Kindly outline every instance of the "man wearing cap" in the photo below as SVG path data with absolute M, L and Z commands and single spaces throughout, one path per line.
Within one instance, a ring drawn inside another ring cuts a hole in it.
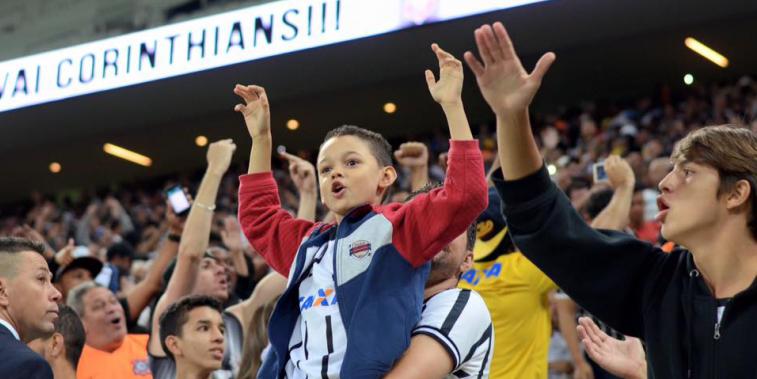
M 551 322 L 548 295 L 557 288 L 551 280 L 517 250 L 508 234 L 507 224 L 500 211 L 500 199 L 495 189 L 489 188 L 489 206 L 479 217 L 477 224 L 477 239 L 474 246 L 474 266 L 462 276 L 459 287 L 477 291 L 483 298 L 490 312 L 494 327 L 495 337 L 494 354 L 490 370 L 490 379 L 548 378 L 548 349 L 551 336 Z
M 153 298 L 161 289 L 162 273 L 176 255 L 178 250 L 178 234 L 182 231 L 181 227 L 172 227 L 170 235 L 164 241 L 151 268 L 144 279 L 124 294 L 117 297 L 125 313 L 125 319 L 129 332 L 136 332 L 141 331 L 136 323 L 141 313 L 147 306 Z M 93 281 L 103 285 L 110 285 L 110 277 L 106 278 L 104 283 L 100 280 L 104 265 L 99 259 L 89 256 L 79 256 L 66 265 L 58 268 L 54 278 L 55 287 L 63 294 L 62 301 L 67 301 L 69 292 L 75 287 L 83 283 Z M 129 249 L 129 245 L 120 245 L 122 249 Z
M 68 294 L 70 290 L 82 283 L 93 280 L 101 271 L 103 264 L 99 259 L 88 256 L 81 256 L 72 260 L 69 264 L 59 267 L 55 274 L 53 281 L 55 286 L 62 293 L 62 302 L 66 301 Z
M 43 255 L 44 246 L 26 239 L 0 237 L 0 378 L 53 379 L 53 373 L 48 363 L 24 344 L 34 339 L 51 335 L 55 331 L 54 323 L 58 316 L 58 307 L 57 302 L 61 296 L 50 281 L 51 274 L 47 263 Z

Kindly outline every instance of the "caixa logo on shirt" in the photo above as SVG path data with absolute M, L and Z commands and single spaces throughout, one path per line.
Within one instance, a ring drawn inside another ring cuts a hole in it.
M 352 242 L 349 246 L 349 252 L 350 256 L 353 256 L 357 258 L 362 258 L 370 255 L 371 251 L 371 245 L 369 241 L 362 240 Z
M 304 297 L 299 297 L 300 307 L 300 311 L 306 310 L 310 308 L 321 307 L 327 307 L 332 306 L 337 304 L 337 299 L 335 295 L 335 291 L 333 288 L 329 288 L 325 289 L 321 288 L 317 290 L 317 294 Z
M 498 262 L 489 268 L 485 268 L 480 270 L 475 269 L 471 269 L 462 275 L 461 279 L 474 286 L 478 285 L 482 280 L 493 279 L 491 280 L 497 279 L 500 277 L 502 270 L 502 264 Z

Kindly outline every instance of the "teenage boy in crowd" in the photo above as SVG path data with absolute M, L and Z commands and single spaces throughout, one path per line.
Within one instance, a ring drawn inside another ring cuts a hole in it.
M 162 345 L 160 317 L 167 308 L 183 297 L 189 295 L 204 295 L 212 297 L 221 303 L 226 302 L 229 297 L 230 282 L 228 272 L 222 256 L 212 255 L 208 250 L 213 213 L 218 190 L 223 176 L 230 164 L 235 147 L 231 139 L 214 142 L 209 146 L 207 154 L 208 167 L 193 202 L 182 233 L 175 266 L 170 274 L 165 291 L 156 305 L 152 318 L 152 329 L 148 347 L 150 366 L 155 379 L 174 379 L 177 374 L 176 362 L 168 357 Z M 276 274 L 269 274 L 266 278 L 262 279 L 251 296 L 242 302 L 226 308 L 222 314 L 225 327 L 225 337 L 224 356 L 221 368 L 213 373 L 214 377 L 223 378 L 233 377 L 237 374 L 240 362 L 245 330 L 255 309 L 281 293 L 285 285 L 285 279 Z
M 59 304 L 58 319 L 54 321 L 55 330 L 53 334 L 46 338 L 38 338 L 28 343 L 28 346 L 46 360 L 52 368 L 53 374 L 56 379 L 76 379 L 77 367 L 85 344 L 86 338 L 84 327 L 78 315 L 71 308 L 63 304 Z
M 694 131 L 678 142 L 671 157 L 675 168 L 658 184 L 662 194 L 658 199 L 663 237 L 689 249 L 677 249 L 667 255 L 653 245 L 619 232 L 592 229 L 585 223 L 550 179 L 531 133 L 528 108 L 555 56 L 550 52 L 541 57 L 531 75 L 524 71 L 503 25 L 483 26 L 474 32 L 482 63 L 468 51 L 464 57 L 475 74 L 483 96 L 496 115 L 498 141 L 502 172 L 493 178 L 505 205 L 503 209 L 516 243 L 526 255 L 584 308 L 622 333 L 642 338 L 647 345 L 649 369 L 656 378 L 748 378 L 757 373 L 757 360 L 744 358 L 743 352 L 750 351 L 757 337 L 754 321 L 757 317 L 757 224 L 755 220 L 757 170 L 757 134 L 747 129 L 727 126 L 707 127 Z
M 197 295 L 185 297 L 171 305 L 160 317 L 160 341 L 164 351 L 170 360 L 174 361 L 176 368 L 176 378 L 208 379 L 214 371 L 221 369 L 224 357 L 225 342 L 224 344 L 225 326 L 222 315 L 222 307 L 220 301 L 208 296 Z
M 259 374 L 260 378 L 275 378 L 285 375 L 289 378 L 321 377 L 374 378 L 383 376 L 408 347 L 411 334 L 420 317 L 429 260 L 464 231 L 486 206 L 487 200 L 481 153 L 470 131 L 461 102 L 463 71 L 460 61 L 433 44 L 441 69 L 439 82 L 428 69 L 426 79 L 432 96 L 442 107 L 447 117 L 452 138 L 447 178 L 444 187 L 419 196 L 405 204 L 378 205 L 397 176 L 391 161 L 390 146 L 381 135 L 357 127 L 345 126 L 329 132 L 320 148 L 317 165 L 321 200 L 335 216 L 337 224 L 321 224 L 295 219 L 281 208 L 276 184 L 271 173 L 271 137 L 268 99 L 262 87 L 238 85 L 233 91 L 245 101 L 234 108 L 243 115 L 253 141 L 249 174 L 240 178 L 240 222 L 250 242 L 276 271 L 289 277 L 289 285 L 276 306 L 269 330 L 271 346 Z M 314 297 L 316 302 L 305 301 Z

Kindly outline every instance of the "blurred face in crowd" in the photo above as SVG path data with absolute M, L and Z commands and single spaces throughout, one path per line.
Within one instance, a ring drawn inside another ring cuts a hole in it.
M 352 209 L 360 205 L 380 203 L 383 194 L 396 178 L 396 173 L 393 167 L 389 166 L 382 167 L 371 151 L 369 143 L 353 135 L 345 135 L 331 138 L 322 145 L 318 157 L 317 167 L 319 179 L 319 186 L 321 198 L 328 209 L 336 214 L 338 221 Z
M 672 165 L 668 158 L 658 158 L 650 162 L 647 174 L 648 183 L 655 186 L 659 184 L 672 169 Z
M 221 368 L 223 360 L 225 346 L 224 342 L 225 326 L 221 314 L 211 307 L 203 306 L 190 310 L 187 314 L 187 320 L 181 327 L 181 336 L 168 336 L 166 343 L 178 364 L 185 364 L 193 366 L 197 371 L 213 371 Z
M 206 256 L 201 260 L 197 279 L 196 279 L 193 294 L 198 295 L 205 295 L 213 297 L 224 303 L 229 298 L 229 280 L 226 265 L 221 261 L 217 259 Z
M 52 285 L 51 280 L 52 275 L 45 259 L 41 254 L 33 251 L 16 252 L 12 258 L 14 266 L 12 275 L 0 276 L 0 309 L 3 313 L 5 319 L 14 325 L 21 338 L 25 342 L 38 338 L 50 336 L 54 331 L 54 322 L 58 316 L 58 307 L 57 303 L 61 297 L 60 292 Z
M 238 276 L 234 264 L 233 259 L 229 251 L 220 247 L 215 246 L 208 249 L 208 250 L 216 260 L 224 265 L 228 281 L 227 286 L 229 294 L 233 293 L 235 287 L 238 280 Z M 248 266 L 248 270 L 252 271 L 254 269 Z
M 69 291 L 80 284 L 89 281 L 91 281 L 95 278 L 92 278 L 90 271 L 83 268 L 75 268 L 68 271 L 61 275 L 57 283 L 55 284 L 57 289 L 62 293 L 61 301 L 64 302 L 66 301 Z
M 719 197 L 717 195 L 720 179 L 716 169 L 709 166 L 684 161 L 675 165 L 673 170 L 660 182 L 659 188 L 662 193 L 658 200 L 658 204 L 660 211 L 656 218 L 662 225 L 662 233 L 665 238 L 684 246 L 691 247 L 687 242 L 692 241 L 694 237 L 705 238 L 710 238 L 708 232 L 726 216 L 728 211 L 724 205 L 725 196 Z
M 432 286 L 453 277 L 457 277 L 471 268 L 473 261 L 473 252 L 467 249 L 467 233 L 463 233 L 451 242 L 439 253 L 432 259 L 432 265 L 430 273 L 426 283 L 426 287 Z
M 115 257 L 111 259 L 110 263 L 117 267 L 123 273 L 129 273 L 131 270 L 132 263 L 132 259 L 128 257 L 122 257 L 118 256 L 120 257 Z
M 629 216 L 630 224 L 633 226 L 637 226 L 641 225 L 644 221 L 644 212 L 646 203 L 643 196 L 643 192 L 638 191 L 633 194 L 632 201 Z
M 111 352 L 117 349 L 122 344 L 127 332 L 124 309 L 116 297 L 108 288 L 97 287 L 89 290 L 82 298 L 84 307 L 84 311 L 81 319 L 86 331 L 87 337 L 87 344 L 99 350 Z

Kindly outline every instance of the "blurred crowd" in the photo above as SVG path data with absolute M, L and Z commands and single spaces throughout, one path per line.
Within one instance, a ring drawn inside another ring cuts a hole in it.
M 550 114 L 537 114 L 532 121 L 537 142 L 553 180 L 568 196 L 572 204 L 590 222 L 606 207 L 613 195 L 613 179 L 595 184 L 593 166 L 613 155 L 622 157 L 633 172 L 634 192 L 626 229 L 641 239 L 661 244 L 660 227 L 654 220 L 657 209 L 657 184 L 672 168 L 669 158 L 674 142 L 701 126 L 730 123 L 746 125 L 757 133 L 757 82 L 746 76 L 724 83 L 711 83 L 678 89 L 662 86 L 648 96 L 625 102 L 587 102 L 566 107 Z M 0 236 L 17 236 L 45 242 L 45 254 L 57 285 L 64 297 L 81 282 L 92 280 L 106 288 L 123 301 L 129 331 L 135 333 L 149 331 L 155 302 L 166 289 L 174 252 L 164 246 L 170 239 L 177 243 L 184 227 L 183 218 L 174 213 L 166 197 L 166 189 L 179 185 L 189 194 L 196 194 L 202 174 L 189 172 L 177 177 L 119 184 L 107 189 L 88 189 L 76 195 L 34 192 L 28 200 L 14 204 L 2 204 L 0 214 Z M 236 217 L 238 202 L 239 176 L 246 168 L 232 166 L 221 179 L 210 229 L 210 246 L 221 250 L 229 295 L 227 307 L 250 297 L 257 282 L 269 272 L 268 267 L 242 235 Z M 443 127 L 427 135 L 412 139 L 428 145 L 426 161 L 431 181 L 443 181 L 449 144 Z M 283 208 L 295 215 L 299 206 L 298 189 L 286 161 L 274 158 L 274 174 Z M 494 125 L 481 124 L 473 128 L 482 150 L 487 171 L 494 164 L 497 146 Z M 400 161 L 398 180 L 390 193 L 390 200 L 401 201 L 411 192 L 412 162 Z M 570 377 L 575 363 L 559 338 L 553 338 L 553 362 L 567 361 L 568 366 L 555 365 L 554 378 Z M 297 155 L 311 161 L 318 152 L 301 150 Z M 326 211 L 319 205 L 317 219 L 325 217 Z M 407 141 L 391 140 L 394 147 Z

